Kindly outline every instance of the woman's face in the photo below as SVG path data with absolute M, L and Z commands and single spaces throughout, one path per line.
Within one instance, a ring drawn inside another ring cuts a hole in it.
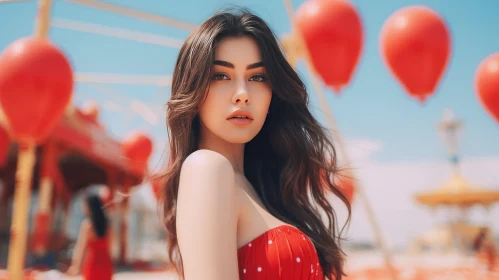
M 210 86 L 205 101 L 201 106 L 199 112 L 202 128 L 202 133 L 210 133 L 230 143 L 247 143 L 257 135 L 265 122 L 272 96 L 272 89 L 267 77 L 259 49 L 255 41 L 249 37 L 229 37 L 220 41 L 215 50 Z

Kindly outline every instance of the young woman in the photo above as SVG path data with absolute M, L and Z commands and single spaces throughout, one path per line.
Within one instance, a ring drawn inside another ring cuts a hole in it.
M 244 11 L 226 11 L 215 15 L 205 22 L 187 38 L 180 51 L 173 74 L 171 98 L 168 103 L 167 116 L 170 146 L 170 159 L 165 175 L 165 200 L 164 209 L 171 259 L 175 252 L 179 272 L 187 280 L 282 279 L 342 279 L 344 257 L 339 245 L 339 235 L 335 213 L 324 195 L 329 192 L 335 193 L 350 207 L 346 199 L 331 181 L 337 170 L 335 151 L 326 131 L 312 115 L 308 108 L 308 96 L 303 82 L 286 60 L 272 31 L 260 17 Z
M 113 271 L 113 266 L 110 249 L 110 241 L 108 237 L 109 229 L 108 220 L 104 211 L 102 202 L 100 198 L 97 194 L 91 194 L 87 196 L 82 209 L 88 218 L 84 219 L 81 225 L 80 231 L 74 251 L 73 255 L 72 264 L 68 270 L 68 274 L 75 275 L 79 272 L 81 266 L 82 275 L 85 280 L 108 280 L 112 279 Z M 84 261 L 82 256 L 85 256 Z

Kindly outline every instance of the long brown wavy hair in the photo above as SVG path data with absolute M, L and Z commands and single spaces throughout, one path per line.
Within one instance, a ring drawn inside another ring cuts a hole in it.
M 176 230 L 176 211 L 180 172 L 184 160 L 192 153 L 197 150 L 200 133 L 200 126 L 198 112 L 208 90 L 214 58 L 214 50 L 222 39 L 228 37 L 247 36 L 255 40 L 259 47 L 272 89 L 273 94 L 268 116 L 262 129 L 257 136 L 245 145 L 244 160 L 244 173 L 271 214 L 303 231 L 312 241 L 317 251 L 321 266 L 328 279 L 341 279 L 343 275 L 344 254 L 340 247 L 340 232 L 335 213 L 325 196 L 329 191 L 335 194 L 347 205 L 350 220 L 350 203 L 332 181 L 337 172 L 336 152 L 326 130 L 313 116 L 308 108 L 309 100 L 304 83 L 286 60 L 276 37 L 264 20 L 245 9 L 220 11 L 206 21 L 188 36 L 180 50 L 173 74 L 171 98 L 167 104 L 167 124 L 169 136 L 169 160 L 167 169 L 162 178 L 164 185 L 164 220 L 168 234 L 169 256 L 178 271 L 183 275 L 182 257 L 179 251 Z M 321 213 L 329 220 L 326 225 L 321 218 Z

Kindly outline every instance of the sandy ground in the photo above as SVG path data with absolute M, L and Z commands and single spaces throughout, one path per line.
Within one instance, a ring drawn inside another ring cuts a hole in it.
M 119 273 L 114 276 L 114 280 L 134 280 L 138 279 L 143 280 L 152 280 L 156 279 L 167 280 L 177 280 L 178 278 L 172 273 L 157 273 L 135 272 L 128 272 L 126 273 Z M 65 278 L 67 279 L 76 280 L 83 279 L 77 277 L 75 278 Z
M 424 270 L 445 269 L 453 270 L 459 268 L 467 268 L 475 270 L 478 264 L 475 258 L 471 256 L 465 256 L 454 254 L 436 254 L 414 255 L 403 254 L 394 256 L 395 264 L 397 268 L 410 271 L 422 269 Z M 369 252 L 348 254 L 347 263 L 347 271 L 356 274 L 356 272 L 361 271 L 367 268 L 384 268 L 384 260 L 383 255 L 379 252 L 374 252 Z M 114 275 L 114 280 L 129 280 L 133 279 L 146 280 L 160 279 L 165 280 L 177 280 L 178 278 L 172 270 L 168 272 L 121 272 Z M 78 280 L 83 279 L 79 276 L 75 277 L 70 277 L 57 271 L 51 271 L 39 274 L 36 279 L 43 280 Z M 493 278 L 480 278 L 483 279 L 499 279 L 499 269 Z
M 153 280 L 157 279 L 166 280 L 177 280 L 178 278 L 172 273 L 164 273 L 142 272 L 124 272 L 122 273 L 118 273 L 114 275 L 114 280 L 138 280 L 136 279 L 145 280 Z M 55 271 L 51 271 L 45 273 L 39 274 L 36 279 L 39 280 L 83 280 L 82 276 L 70 277 L 61 273 Z

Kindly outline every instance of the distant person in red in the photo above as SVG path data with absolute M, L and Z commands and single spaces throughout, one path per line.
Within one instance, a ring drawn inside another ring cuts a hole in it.
M 80 270 L 85 280 L 107 280 L 112 279 L 113 271 L 113 267 L 110 249 L 109 226 L 108 219 L 104 211 L 101 199 L 96 194 L 92 194 L 87 197 L 83 206 L 83 210 L 87 217 L 83 221 L 81 225 L 80 231 L 73 255 L 71 267 L 67 270 L 69 275 L 76 275 Z
M 495 245 L 493 239 L 490 234 L 490 230 L 483 228 L 476 237 L 474 241 L 474 248 L 476 253 L 479 260 L 484 262 L 487 266 L 488 270 L 490 271 L 494 270 L 495 261 L 496 257 L 496 250 Z

